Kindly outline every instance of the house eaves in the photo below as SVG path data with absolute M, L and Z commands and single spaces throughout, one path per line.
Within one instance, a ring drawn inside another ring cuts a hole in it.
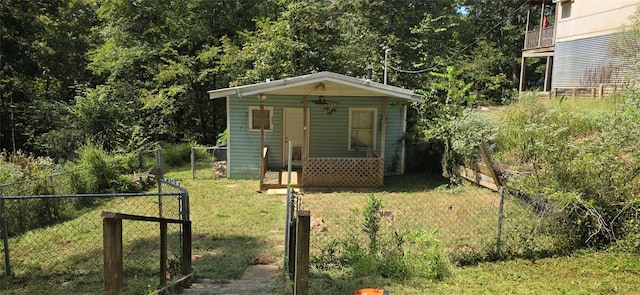
M 247 96 L 276 94 L 281 95 L 295 95 L 299 96 L 303 95 L 346 96 L 382 96 L 399 98 L 421 103 L 424 102 L 424 97 L 409 90 L 402 88 L 353 77 L 330 72 L 321 72 L 312 74 L 256 84 L 207 91 L 211 99 L 236 95 L 239 97 Z

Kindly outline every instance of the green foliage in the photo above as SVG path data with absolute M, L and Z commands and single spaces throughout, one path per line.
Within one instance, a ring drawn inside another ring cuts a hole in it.
M 382 216 L 382 211 L 383 205 L 381 200 L 374 195 L 372 193 L 367 200 L 367 203 L 365 207 L 363 212 L 364 222 L 362 225 L 362 229 L 364 233 L 366 233 L 369 239 L 369 253 L 372 254 L 377 253 L 380 241 L 378 240 L 380 227 L 380 223 Z
M 162 146 L 162 157 L 164 164 L 174 167 L 190 163 L 190 158 L 192 143 L 180 143 L 178 144 L 166 144 Z
M 451 179 L 451 181 L 455 181 L 457 173 L 455 168 L 457 161 L 452 146 L 452 142 L 456 136 L 455 132 L 456 122 L 465 115 L 465 110 L 474 106 L 476 101 L 476 96 L 470 92 L 473 83 L 467 83 L 460 78 L 461 72 L 453 67 L 448 67 L 445 73 L 431 73 L 435 79 L 431 84 L 430 92 L 426 93 L 426 103 L 417 105 L 417 107 L 420 118 L 417 124 L 422 130 L 424 137 L 428 140 L 435 140 L 444 143 L 444 150 L 442 160 L 443 174 Z
M 223 144 L 228 144 L 229 138 L 229 134 L 228 129 L 225 129 L 222 133 L 218 134 L 218 137 L 216 141 L 216 144 L 220 145 Z
M 466 109 L 461 118 L 452 122 L 453 138 L 451 142 L 451 148 L 456 158 L 465 161 L 476 161 L 480 160 L 480 155 L 478 146 L 478 142 L 481 140 L 487 144 L 491 144 L 495 142 L 495 136 L 497 132 L 497 129 L 494 123 L 487 115 L 477 111 L 469 109 Z
M 87 143 L 85 146 L 81 147 L 78 151 L 81 165 L 84 166 L 89 167 L 90 173 L 90 177 L 87 181 L 88 186 L 91 191 L 100 192 L 115 191 L 113 184 L 116 182 L 119 176 L 117 169 L 114 164 L 110 160 L 110 158 L 106 151 L 100 146 L 95 145 L 91 143 Z
M 640 170 L 640 139 L 636 131 L 639 126 L 638 111 L 633 104 L 624 103 L 625 113 L 606 112 L 597 114 L 572 111 L 567 102 L 560 101 L 555 107 L 546 106 L 533 99 L 526 99 L 512 107 L 502 119 L 498 135 L 499 149 L 499 158 L 505 163 L 525 173 L 510 182 L 513 187 L 528 193 L 543 193 L 552 205 L 556 216 L 563 217 L 556 220 L 556 229 L 567 235 L 567 239 L 573 242 L 573 248 L 585 245 L 601 247 L 625 236 L 624 223 L 637 218 L 633 213 L 640 186 L 637 180 Z
M 363 224 L 350 231 L 355 235 L 346 239 L 337 239 L 321 250 L 320 255 L 311 257 L 312 266 L 322 270 L 348 268 L 354 278 L 376 276 L 398 280 L 405 280 L 413 278 L 419 278 L 435 280 L 442 280 L 450 275 L 450 264 L 448 260 L 438 247 L 439 242 L 435 238 L 435 232 L 405 230 L 401 231 L 387 227 L 383 220 L 384 208 L 381 200 L 374 195 L 370 195 L 363 211 Z M 369 248 L 361 247 L 361 241 L 356 233 L 358 229 L 365 235 Z

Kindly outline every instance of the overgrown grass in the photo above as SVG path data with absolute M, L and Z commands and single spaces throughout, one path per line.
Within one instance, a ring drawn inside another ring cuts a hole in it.
M 535 260 L 513 260 L 501 262 L 485 263 L 469 267 L 457 267 L 453 269 L 453 275 L 445 280 L 436 282 L 428 280 L 418 279 L 400 282 L 375 276 L 355 278 L 336 272 L 331 273 L 312 271 L 310 282 L 312 294 L 326 295 L 341 294 L 353 294 L 356 290 L 364 288 L 383 288 L 391 294 L 419 295 L 424 294 L 637 294 L 640 290 L 640 257 L 634 254 L 601 252 L 597 253 L 584 252 L 573 255 Z

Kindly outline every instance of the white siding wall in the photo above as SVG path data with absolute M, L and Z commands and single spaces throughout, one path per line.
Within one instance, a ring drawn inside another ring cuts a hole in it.
M 556 15 L 557 20 L 556 43 L 610 34 L 629 24 L 628 18 L 637 10 L 640 0 L 573 0 L 559 3 Z

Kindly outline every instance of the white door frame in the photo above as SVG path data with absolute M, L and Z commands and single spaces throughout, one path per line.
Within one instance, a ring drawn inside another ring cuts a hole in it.
M 302 107 L 283 107 L 282 118 L 283 122 L 282 127 L 282 156 L 282 165 L 284 168 L 287 164 L 288 156 L 287 129 L 287 110 L 302 110 Z M 304 159 L 305 155 L 308 155 L 309 147 L 309 137 L 304 135 L 304 132 L 309 132 L 310 113 L 310 109 L 308 107 L 306 110 L 306 121 L 302 129 L 303 130 L 302 139 L 303 137 L 302 153 L 300 161 L 293 160 L 291 164 L 295 167 L 302 167 L 302 159 Z M 304 114 L 301 116 L 304 118 Z

